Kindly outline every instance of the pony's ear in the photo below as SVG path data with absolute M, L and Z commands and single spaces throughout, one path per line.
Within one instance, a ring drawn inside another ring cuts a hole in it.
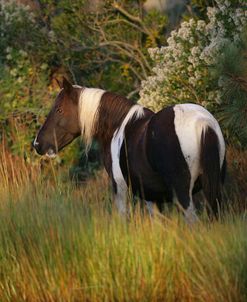
M 60 89 L 64 88 L 63 87 L 62 83 L 56 78 L 55 79 Z
M 63 87 L 65 91 L 69 93 L 72 91 L 73 87 L 71 83 L 64 77 L 63 76 L 63 80 L 62 89 Z

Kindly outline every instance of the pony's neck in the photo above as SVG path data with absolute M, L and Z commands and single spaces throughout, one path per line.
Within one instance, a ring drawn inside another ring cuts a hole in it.
M 110 142 L 116 130 L 121 128 L 122 132 L 129 122 L 139 118 L 144 115 L 143 107 L 139 105 L 135 105 L 132 101 L 126 98 L 110 92 L 105 92 L 104 90 L 91 88 L 84 88 L 82 89 L 79 101 L 79 120 L 80 122 L 82 135 L 84 139 L 87 151 L 89 150 L 93 137 L 94 137 L 104 146 Z
M 95 123 L 95 137 L 97 138 L 101 145 L 105 146 L 109 144 L 114 134 L 117 129 L 124 131 L 125 126 L 134 119 L 138 119 L 144 115 L 143 107 L 139 105 L 135 105 L 132 101 L 124 97 L 115 94 L 110 92 L 105 92 L 102 96 L 100 101 L 98 110 L 97 119 Z

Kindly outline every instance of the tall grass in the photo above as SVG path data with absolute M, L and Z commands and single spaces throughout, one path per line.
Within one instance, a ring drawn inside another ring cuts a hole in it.
M 191 228 L 185 224 L 182 217 L 175 213 L 166 218 L 158 216 L 151 220 L 148 215 L 141 215 L 138 209 L 133 217 L 127 221 L 119 216 L 111 205 L 111 195 L 106 176 L 101 173 L 79 189 L 58 179 L 55 173 L 53 179 L 41 179 L 39 169 L 25 166 L 27 172 L 21 172 L 22 166 L 17 167 L 5 153 L 0 165 L 0 180 L 2 185 L 0 192 L 0 301 L 177 301 L 247 301 L 247 222 L 244 216 L 231 212 L 225 215 L 221 221 L 211 223 L 203 221 Z M 14 173 L 10 178 L 8 169 Z

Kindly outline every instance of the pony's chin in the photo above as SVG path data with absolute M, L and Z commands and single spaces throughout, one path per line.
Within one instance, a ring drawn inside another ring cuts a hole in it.
M 58 155 L 51 149 L 49 149 L 45 155 L 50 158 L 52 159 L 56 157 Z

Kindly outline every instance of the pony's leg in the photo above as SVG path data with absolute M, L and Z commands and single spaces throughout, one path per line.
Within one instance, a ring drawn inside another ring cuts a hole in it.
M 145 201 L 146 207 L 151 218 L 152 217 L 154 216 L 154 203 L 151 201 Z
M 198 222 L 198 218 L 196 214 L 194 205 L 192 197 L 192 192 L 194 184 L 194 178 L 188 177 L 190 178 L 183 179 L 178 176 L 176 181 L 174 185 L 174 189 L 175 191 L 176 197 L 180 205 L 182 206 L 184 214 L 186 221 L 189 225 L 193 225 L 197 220 Z
M 178 193 L 176 193 L 179 204 L 182 206 L 186 222 L 190 225 L 192 225 L 196 222 L 198 221 L 198 217 L 196 213 L 192 197 L 188 194 L 181 196 L 181 194 L 177 192 Z
M 157 200 L 156 199 L 156 204 L 160 212 L 160 213 L 164 213 L 165 209 L 168 208 L 169 212 L 171 212 L 173 203 L 173 198 L 174 196 L 173 191 L 170 187 L 172 186 L 167 186 L 166 188 L 166 192 L 164 193 L 164 197 Z
M 119 213 L 120 214 L 124 216 L 127 214 L 127 200 L 126 202 L 128 188 L 125 182 L 118 182 L 120 183 L 116 183 L 115 186 L 116 187 L 114 199 L 116 207 Z
M 186 221 L 189 225 L 193 225 L 194 223 L 198 221 L 198 217 L 195 210 L 194 204 L 191 196 L 190 198 L 190 202 L 188 208 L 186 209 L 184 214 L 185 216 Z

